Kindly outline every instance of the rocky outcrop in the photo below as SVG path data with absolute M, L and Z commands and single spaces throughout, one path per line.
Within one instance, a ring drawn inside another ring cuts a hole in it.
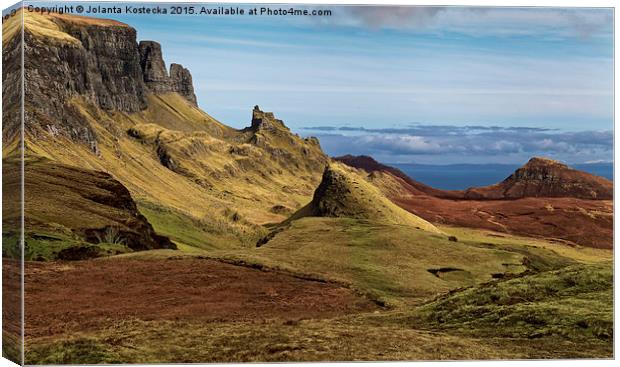
M 98 152 L 96 133 L 74 102 L 76 98 L 105 111 L 133 113 L 143 110 L 147 107 L 147 94 L 152 93 L 178 92 L 196 106 L 196 100 L 189 71 L 174 63 L 170 75 L 166 72 L 159 44 L 147 41 L 138 46 L 135 29 L 117 21 L 69 15 L 50 14 L 46 15 L 28 12 L 23 15 L 28 18 L 24 31 L 24 95 L 26 133 L 35 139 L 46 133 L 53 136 L 61 135 L 89 146 L 94 152 Z M 17 34 L 4 42 L 3 64 L 8 66 L 21 64 L 20 38 Z M 7 106 L 15 106 L 19 103 L 18 83 L 14 80 L 20 74 L 4 72 L 3 77 L 4 84 L 3 97 Z M 14 111 L 5 115 L 8 124 L 2 129 L 5 136 L 15 135 L 22 123 Z
M 162 93 L 177 92 L 187 99 L 193 105 L 197 106 L 197 101 L 194 91 L 191 73 L 185 68 L 179 64 L 172 63 L 170 67 L 170 73 L 168 74 L 163 58 L 160 44 L 153 41 L 141 41 L 138 46 L 140 57 L 140 62 L 143 72 L 143 78 L 144 82 L 150 91 L 157 94 Z
M 259 106 L 254 106 L 252 113 L 251 125 L 241 131 L 244 143 L 248 143 L 261 149 L 270 154 L 271 157 L 278 161 L 283 168 L 291 170 L 297 170 L 304 168 L 312 172 L 320 172 L 328 160 L 321 148 L 316 138 L 308 138 L 302 139 L 299 135 L 292 133 L 282 120 L 276 118 L 272 112 L 265 112 L 261 110 Z
M 190 102 L 197 107 L 197 100 L 194 91 L 193 82 L 192 77 L 190 71 L 186 68 L 179 64 L 172 63 L 170 69 L 170 76 L 172 84 L 172 90 L 178 93 L 184 97 Z
M 279 129 L 282 129 L 286 131 L 291 131 L 285 125 L 282 120 L 276 118 L 272 112 L 266 112 L 262 111 L 258 105 L 254 106 L 252 113 L 251 129 L 255 131 L 266 131 L 275 132 Z
M 170 91 L 170 82 L 163 58 L 160 44 L 153 41 L 140 41 L 138 48 L 140 57 L 140 63 L 143 74 L 142 76 L 145 84 L 153 93 L 162 93 Z
M 557 161 L 545 158 L 534 157 L 510 176 L 499 184 L 466 190 L 464 196 L 468 199 L 515 199 L 527 197 L 567 197 L 585 199 L 598 199 L 609 200 L 613 198 L 613 183 L 607 179 L 581 171 L 573 169 L 564 164 Z

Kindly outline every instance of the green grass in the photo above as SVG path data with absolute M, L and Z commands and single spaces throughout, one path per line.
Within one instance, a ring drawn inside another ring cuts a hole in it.
M 27 261 L 46 261 L 62 259 L 64 253 L 70 250 L 79 257 L 88 258 L 116 255 L 131 252 L 133 251 L 122 243 L 111 243 L 103 242 L 96 244 L 92 244 L 73 238 L 59 230 L 53 233 L 42 231 L 36 232 L 32 231 L 25 234 L 25 242 L 24 259 Z M 19 243 L 18 235 L 14 234 L 3 234 L 3 256 L 11 258 L 20 258 Z
M 188 252 L 202 252 L 196 250 L 209 250 L 226 249 L 253 246 L 260 237 L 265 234 L 266 230 L 259 226 L 248 226 L 254 229 L 249 231 L 246 225 L 235 226 L 235 222 L 239 221 L 233 214 L 229 216 L 216 213 L 210 218 L 199 220 L 174 209 L 167 208 L 148 202 L 138 202 L 140 212 L 145 216 L 158 234 L 167 236 L 176 243 L 180 250 Z
M 545 259 L 545 263 L 538 264 L 541 270 L 548 270 L 568 265 L 564 260 L 569 259 L 574 261 L 590 263 L 595 262 L 608 261 L 613 258 L 613 252 L 609 250 L 578 246 L 569 246 L 563 243 L 553 242 L 546 240 L 502 233 L 479 229 L 454 227 L 450 226 L 440 226 L 439 228 L 447 234 L 456 236 L 462 242 L 489 247 L 508 248 L 517 251 L 526 251 L 530 253 L 542 255 Z
M 75 337 L 61 341 L 45 344 L 32 348 L 28 348 L 25 356 L 27 364 L 43 364 L 47 365 L 64 364 L 119 364 L 124 362 L 119 355 L 112 351 L 110 346 L 91 338 L 79 337 Z
M 571 340 L 597 340 L 603 343 L 610 342 L 613 336 L 613 268 L 611 263 L 573 265 L 559 270 L 544 272 L 504 281 L 490 283 L 441 297 L 435 301 L 421 307 L 418 315 L 414 316 L 410 322 L 443 331 L 454 331 L 468 335 L 516 338 L 538 338 L 550 336 L 558 336 Z
M 3 329 L 2 334 L 2 356 L 7 359 L 17 364 L 21 364 L 21 335 L 16 335 Z
M 20 241 L 19 234 L 13 233 L 15 232 L 5 233 L 3 231 L 2 240 L 2 256 L 5 258 L 17 259 L 21 259 L 21 254 Z
M 35 260 L 39 261 L 56 259 L 59 252 L 66 249 L 70 248 L 86 246 L 85 242 L 56 233 L 36 232 L 32 232 L 25 235 L 25 243 L 24 260 Z
M 310 278 L 326 279 L 346 284 L 380 301 L 390 305 L 419 301 L 456 288 L 470 286 L 490 280 L 495 273 L 518 273 L 526 269 L 521 263 L 524 255 L 499 249 L 488 249 L 450 241 L 445 236 L 401 225 L 371 223 L 367 221 L 341 218 L 312 218 L 293 221 L 288 228 L 276 234 L 268 243 L 257 249 L 251 249 L 213 252 L 208 255 L 228 261 L 250 264 L 260 264 L 269 268 L 281 269 L 296 274 L 302 274 Z M 452 268 L 461 270 L 451 273 L 442 273 L 439 278 L 428 270 Z

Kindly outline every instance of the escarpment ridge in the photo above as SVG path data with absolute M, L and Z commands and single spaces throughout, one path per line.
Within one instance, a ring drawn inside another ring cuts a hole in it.
M 191 74 L 187 69 L 178 64 L 171 64 L 170 72 L 166 72 L 160 45 L 150 40 L 137 43 L 137 33 L 135 29 L 121 22 L 64 14 L 45 14 L 23 11 L 24 44 L 25 98 L 26 121 L 41 130 L 59 134 L 88 145 L 96 152 L 95 131 L 87 124 L 71 101 L 77 98 L 92 104 L 103 110 L 127 113 L 135 113 L 146 109 L 149 95 L 177 92 L 193 105 L 197 105 Z M 3 30 L 3 44 L 11 51 L 3 53 L 3 61 L 8 65 L 19 56 L 21 32 L 14 31 L 17 26 L 4 25 Z M 18 128 L 18 118 L 9 118 L 9 129 L 4 129 L 5 137 L 16 135 Z M 14 100 L 17 92 L 6 89 L 3 94 L 5 101 Z M 19 22 L 22 18 L 17 14 L 7 22 Z M 36 135 L 36 128 L 28 131 Z

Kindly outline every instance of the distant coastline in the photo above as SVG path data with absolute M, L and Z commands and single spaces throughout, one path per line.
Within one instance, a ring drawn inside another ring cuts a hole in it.
M 517 164 L 461 164 L 439 165 L 414 164 L 396 163 L 385 163 L 388 165 L 398 168 L 414 179 L 421 182 L 436 188 L 447 190 L 458 190 L 494 184 L 503 180 L 521 166 Z M 606 178 L 613 181 L 613 163 L 593 163 L 591 164 L 583 164 L 569 165 L 573 168 Z

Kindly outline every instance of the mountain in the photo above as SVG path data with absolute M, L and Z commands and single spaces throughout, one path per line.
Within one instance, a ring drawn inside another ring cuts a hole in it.
M 497 163 L 477 164 L 426 164 L 404 163 L 385 163 L 399 169 L 410 177 L 414 177 L 425 184 L 438 189 L 445 190 L 464 190 L 474 187 L 481 187 L 495 184 L 501 182 L 523 165 L 516 164 L 501 164 Z M 572 168 L 578 170 L 608 179 L 613 182 L 613 163 L 585 163 L 571 165 Z
M 290 221 L 305 217 L 328 217 L 361 219 L 376 222 L 406 225 L 431 232 L 441 233 L 434 225 L 398 207 L 391 202 L 375 187 L 364 180 L 363 176 L 360 176 L 352 170 L 341 164 L 334 163 L 325 168 L 322 180 L 315 192 L 312 201 L 306 206 L 291 216 Z
M 290 131 L 282 120 L 256 106 L 250 111 L 248 128 L 237 130 L 225 125 L 198 108 L 190 71 L 177 64 L 166 67 L 161 46 L 152 40 L 137 41 L 135 29 L 121 22 L 70 15 L 24 12 L 25 120 L 24 155 L 35 160 L 45 159 L 58 165 L 75 166 L 94 175 L 105 171 L 127 189 L 137 206 L 160 235 L 168 236 L 178 244 L 201 243 L 209 249 L 250 245 L 265 234 L 264 224 L 281 222 L 304 206 L 315 215 L 326 215 L 320 210 L 328 208 L 336 213 L 384 220 L 390 216 L 406 222 L 368 187 L 358 188 L 340 177 L 342 173 L 340 168 L 323 170 L 329 162 L 316 138 L 302 138 Z M 416 181 L 399 170 L 381 164 L 368 157 L 343 156 L 335 159 L 368 172 L 366 179 L 396 204 L 429 222 L 471 226 L 530 235 L 547 235 L 592 246 L 607 247 L 611 245 L 607 235 L 610 219 L 611 182 L 570 168 L 558 162 L 535 158 L 499 184 L 462 191 L 439 190 Z M 4 112 L 5 159 L 19 154 L 19 89 L 4 89 L 3 99 L 9 107 Z M 4 61 L 8 71 L 18 67 L 21 56 L 18 28 L 12 23 L 20 19 L 16 16 L 3 26 Z M 320 193 L 331 194 L 331 188 L 358 193 L 340 203 L 333 201 L 335 194 L 321 197 Z M 198 223 L 199 231 L 188 233 L 170 225 L 172 221 Z M 8 84 L 15 75 L 5 71 L 3 77 Z M 373 203 L 358 200 L 365 195 L 372 197 Z M 589 231 L 584 228 L 590 225 L 601 230 Z M 323 177 L 323 187 L 315 192 Z M 569 225 L 571 215 L 577 222 Z
M 159 235 L 168 236 L 177 244 L 199 244 L 204 248 L 235 247 L 254 242 L 265 233 L 261 224 L 279 222 L 310 201 L 328 160 L 315 138 L 302 138 L 292 132 L 270 112 L 264 112 L 257 106 L 249 112 L 249 126 L 241 130 L 232 129 L 198 108 L 190 71 L 175 63 L 167 70 L 160 44 L 153 41 L 138 41 L 136 30 L 121 22 L 64 14 L 43 14 L 24 11 L 25 119 L 24 142 L 26 158 L 34 160 L 44 160 L 55 165 L 77 167 L 85 174 L 95 176 L 105 172 L 127 189 L 138 208 Z M 3 114 L 4 160 L 19 156 L 20 124 L 19 90 L 4 87 L 3 100 L 8 107 Z M 4 61 L 8 71 L 21 64 L 21 52 L 18 14 L 7 21 L 3 27 Z M 191 231 L 169 225 L 173 223 L 197 223 Z M 58 196 L 59 204 L 70 209 L 75 203 Z M 3 77 L 7 86 L 15 74 L 4 72 Z M 46 201 L 32 195 L 30 206 Z M 84 216 L 84 223 L 75 224 L 80 228 L 92 226 Z M 36 226 L 26 222 L 26 231 L 35 232 Z M 43 170 L 37 178 L 44 181 L 49 170 Z M 87 241 L 82 234 L 79 241 Z
M 366 180 L 374 185 L 398 206 L 432 223 L 490 230 L 520 235 L 542 237 L 561 242 L 599 248 L 613 248 L 613 203 L 611 197 L 613 184 L 606 179 L 569 168 L 565 165 L 548 159 L 534 158 L 501 183 L 487 187 L 456 191 L 433 189 L 429 190 L 397 169 L 381 164 L 369 157 L 348 157 L 335 158 L 366 171 Z
M 613 196 L 613 183 L 607 179 L 584 172 L 573 169 L 562 163 L 546 158 L 534 157 L 502 182 L 494 185 L 478 188 L 471 188 L 465 191 L 464 197 L 472 199 L 511 199 L 527 197 L 569 197 L 585 199 L 596 199 L 611 200 Z

